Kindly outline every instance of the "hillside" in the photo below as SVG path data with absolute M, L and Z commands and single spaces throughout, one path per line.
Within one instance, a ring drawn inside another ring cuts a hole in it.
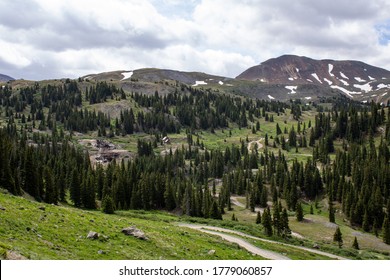
M 291 55 L 285 55 L 280 57 L 267 60 L 259 65 L 251 67 L 236 77 L 236 79 L 254 81 L 274 85 L 281 85 L 285 88 L 285 92 L 293 97 L 296 93 L 303 92 L 310 93 L 306 90 L 308 85 L 315 86 L 326 89 L 329 91 L 335 90 L 341 92 L 352 99 L 367 102 L 370 100 L 386 103 L 389 98 L 388 93 L 390 86 L 390 71 L 369 65 L 362 62 L 356 61 L 316 60 L 310 58 Z
M 6 82 L 14 80 L 15 79 L 11 77 L 6 75 L 0 74 L 0 82 Z
M 386 104 L 390 97 L 389 91 L 390 87 L 390 71 L 357 61 L 314 60 L 310 58 L 291 55 L 285 55 L 280 57 L 267 60 L 259 65 L 251 67 L 239 75 L 235 79 L 196 72 L 187 72 L 164 69 L 148 68 L 129 71 L 117 71 L 88 75 L 81 78 L 86 81 L 108 81 L 116 83 L 126 91 L 141 91 L 145 93 L 153 94 L 156 90 L 162 94 L 166 94 L 175 90 L 175 85 L 182 84 L 188 86 L 206 88 L 223 93 L 232 94 L 269 100 L 287 101 L 291 99 L 300 99 L 306 102 L 316 101 L 322 98 L 336 97 L 342 95 L 360 102 L 374 102 Z
M 390 191 L 390 112 L 388 107 L 377 103 L 363 104 L 335 91 L 327 96 L 327 88 L 318 84 L 298 85 L 316 92 L 316 99 L 279 101 L 276 95 L 299 96 L 284 93 L 285 85 L 225 78 L 203 74 L 156 69 L 129 70 L 90 75 L 74 80 L 69 79 L 38 81 L 13 80 L 0 88 L 0 187 L 6 190 L 0 199 L 1 218 L 0 242 L 5 256 L 14 251 L 27 258 L 56 258 L 56 244 L 64 251 L 58 258 L 130 258 L 120 229 L 130 222 L 146 233 L 151 243 L 134 243 L 130 254 L 141 253 L 140 258 L 175 258 L 176 245 L 184 229 L 176 230 L 178 223 L 200 238 L 199 242 L 213 244 L 217 237 L 204 241 L 205 234 L 216 235 L 265 258 L 314 259 L 330 257 L 313 249 L 329 253 L 338 258 L 387 259 L 390 253 Z M 80 252 L 74 252 L 75 242 L 82 244 L 89 231 L 100 232 L 112 241 L 85 242 Z M 195 259 L 199 252 L 178 253 L 177 258 Z M 337 228 L 341 230 L 343 243 L 332 238 Z M 41 239 L 50 246 L 40 252 L 37 248 Z M 235 258 L 233 251 L 225 255 L 212 255 L 216 258 Z M 118 254 L 96 254 L 99 250 L 111 252 L 120 247 Z M 63 236 L 56 231 L 62 224 L 66 220 Z M 92 229 L 90 222 L 98 218 L 99 226 Z M 171 230 L 169 238 L 162 233 L 164 229 Z M 203 253 L 213 251 L 200 244 Z M 158 256 L 152 252 L 153 246 L 157 248 Z M 236 258 L 247 258 L 245 252 Z M 204 228 L 190 223 L 205 224 Z M 167 253 L 166 246 L 175 248 Z M 229 233 L 226 228 L 236 230 Z

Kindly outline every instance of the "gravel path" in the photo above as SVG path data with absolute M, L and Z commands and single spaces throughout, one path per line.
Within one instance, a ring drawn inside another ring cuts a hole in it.
M 261 249 L 238 237 L 230 235 L 232 234 L 255 240 L 286 246 L 302 250 L 329 257 L 330 258 L 342 260 L 346 260 L 346 258 L 329 253 L 323 252 L 319 250 L 284 243 L 266 239 L 260 238 L 246 234 L 241 232 L 223 228 L 211 226 L 204 225 L 192 224 L 180 223 L 179 226 L 186 227 L 201 231 L 207 233 L 220 236 L 226 240 L 230 242 L 235 243 L 251 252 L 269 259 L 282 260 L 290 259 L 285 256 L 278 253 L 267 250 Z M 256 252 L 252 251 L 252 249 L 256 249 Z
M 200 225 L 190 224 L 179 224 L 179 226 L 192 228 L 200 231 L 206 233 L 219 236 L 223 239 L 229 242 L 237 244 L 241 247 L 252 253 L 263 257 L 267 259 L 276 260 L 289 260 L 290 258 L 278 253 L 271 251 L 259 248 L 239 237 L 233 236 L 224 232 L 223 234 L 224 228 L 221 233 L 221 228 L 204 226 Z M 227 232 L 232 233 L 231 230 Z M 214 230 L 218 229 L 218 231 Z

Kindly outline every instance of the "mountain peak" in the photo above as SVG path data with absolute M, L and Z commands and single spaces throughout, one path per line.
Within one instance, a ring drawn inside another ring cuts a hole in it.
M 320 87 L 324 89 L 335 90 L 351 98 L 365 102 L 370 99 L 374 99 L 378 102 L 388 98 L 388 92 L 390 88 L 390 71 L 358 61 L 348 60 L 333 60 L 329 59 L 317 60 L 303 56 L 289 55 L 283 55 L 279 57 L 270 59 L 248 69 L 239 75 L 236 79 L 255 81 L 271 85 L 284 85 L 287 94 L 295 94 L 299 91 L 299 87 L 311 85 Z

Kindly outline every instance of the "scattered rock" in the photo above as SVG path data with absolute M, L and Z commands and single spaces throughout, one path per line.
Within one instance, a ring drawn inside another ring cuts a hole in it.
M 133 226 L 126 228 L 122 229 L 122 233 L 124 233 L 126 235 L 130 235 L 142 240 L 148 240 L 148 239 L 145 234 L 145 233 L 138 229 L 134 226 Z
M 104 242 L 108 241 L 109 239 L 109 237 L 105 235 L 99 235 L 100 240 Z
M 18 253 L 14 251 L 7 251 L 6 254 L 5 258 L 8 260 L 27 260 L 27 258 Z
M 42 235 L 41 234 L 37 234 L 38 239 L 39 238 L 42 238 Z
M 7 209 L 5 208 L 4 208 L 1 204 L 0 206 L 0 210 L 5 211 Z
M 92 218 L 90 221 L 91 222 L 93 222 L 91 223 L 95 222 Z
M 96 232 L 90 231 L 87 236 L 87 239 L 94 239 L 94 240 L 99 238 L 99 234 Z
M 46 210 L 45 206 L 41 206 L 37 209 L 44 211 Z
M 103 250 L 100 250 L 99 249 L 98 254 L 103 255 L 101 254 L 106 254 Z
M 320 249 L 320 246 L 319 245 L 315 243 L 315 245 L 314 243 L 312 247 L 315 249 Z
M 217 252 L 214 250 L 210 250 L 208 253 L 208 255 L 213 255 Z

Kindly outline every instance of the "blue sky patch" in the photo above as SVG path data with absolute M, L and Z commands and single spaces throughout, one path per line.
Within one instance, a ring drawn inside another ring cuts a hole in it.
M 375 26 L 376 29 L 378 33 L 378 38 L 380 45 L 388 45 L 390 41 L 390 19 L 388 20 Z

